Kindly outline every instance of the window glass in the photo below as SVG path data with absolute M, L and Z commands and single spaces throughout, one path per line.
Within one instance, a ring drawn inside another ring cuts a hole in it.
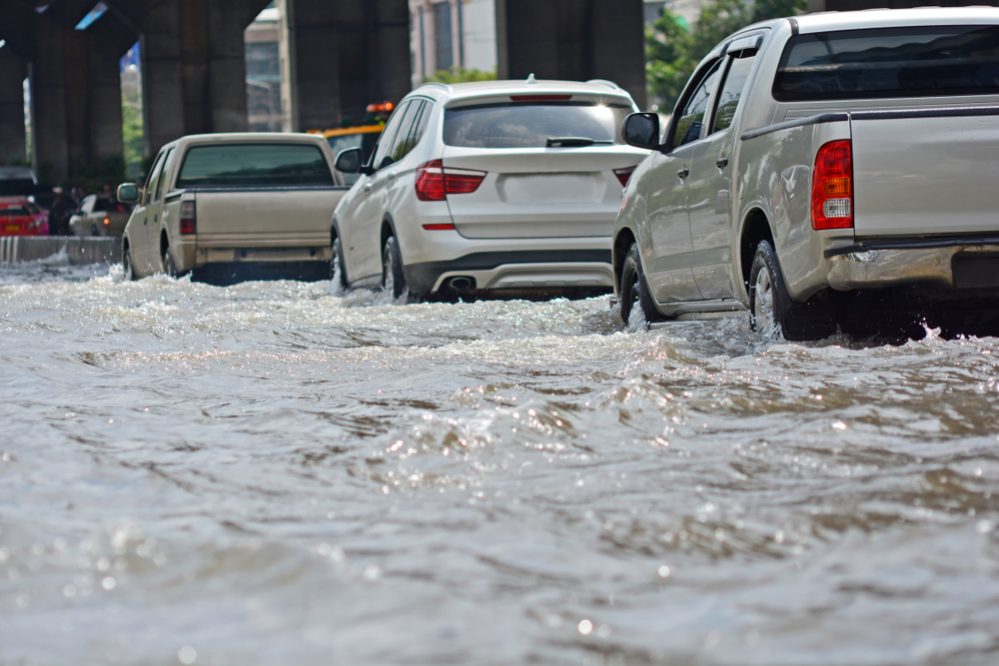
M 677 147 L 700 139 L 705 113 L 708 107 L 708 103 L 716 81 L 721 60 L 711 66 L 707 74 L 687 100 L 682 111 L 679 115 L 674 132 L 674 139 L 673 146 Z
M 144 205 L 151 201 L 153 191 L 158 181 L 165 154 L 162 151 L 158 156 L 148 176 L 143 190 L 143 194 L 141 203 Z
M 774 97 L 781 101 L 999 94 L 999 26 L 951 26 L 884 28 L 797 35 L 789 40 L 783 53 L 773 87 Z
M 753 63 L 755 59 L 751 56 L 743 58 L 732 58 L 723 84 L 719 93 L 712 131 L 727 129 L 731 125 Z
M 408 155 L 418 143 L 427 124 L 429 117 L 429 111 L 432 106 L 430 102 L 425 100 L 417 100 L 413 102 L 413 110 L 410 115 L 413 119 L 408 132 L 406 132 L 404 137 L 401 131 L 393 149 L 392 157 L 394 162 L 398 162 Z
M 306 144 L 227 143 L 214 145 L 196 146 L 187 151 L 177 181 L 177 187 L 257 187 L 280 186 L 333 186 L 332 174 L 322 152 L 318 146 Z
M 391 163 L 391 150 L 400 127 L 403 123 L 408 111 L 412 106 L 411 102 L 407 100 L 397 108 L 390 118 L 386 127 L 382 133 L 372 159 L 371 166 L 376 170 L 384 167 Z
M 156 185 L 156 189 L 154 197 L 155 202 L 161 199 L 164 183 L 169 177 L 173 164 L 173 158 L 175 151 L 172 147 L 166 155 L 163 168 L 159 179 Z
M 619 131 L 625 117 L 631 112 L 631 108 L 624 105 L 607 106 L 593 102 L 571 103 L 545 102 L 533 103 L 509 103 L 452 108 L 446 109 L 444 119 L 444 143 L 449 146 L 487 148 L 544 148 L 551 138 L 573 138 L 588 139 L 598 143 L 623 143 Z
M 11 206 L 4 208 L 0 208 L 0 215 L 13 217 L 22 216 L 26 216 L 30 214 L 27 208 L 20 206 Z
M 442 2 L 434 5 L 433 4 L 434 30 L 435 66 L 436 70 L 444 70 L 452 68 L 454 60 L 452 37 L 452 10 L 450 2 Z

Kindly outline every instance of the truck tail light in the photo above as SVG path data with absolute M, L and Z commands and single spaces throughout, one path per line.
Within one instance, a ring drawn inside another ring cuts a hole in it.
M 438 159 L 425 163 L 418 168 L 415 187 L 417 196 L 421 201 L 445 201 L 448 195 L 465 194 L 475 192 L 486 176 L 486 172 L 461 169 L 447 168 L 443 166 L 442 160 Z
M 612 170 L 623 187 L 627 186 L 627 184 L 631 176 L 635 169 L 635 166 L 621 168 Z
M 182 201 L 180 209 L 180 216 L 179 229 L 181 235 L 192 235 L 197 233 L 197 226 L 196 201 Z
M 850 140 L 838 140 L 824 144 L 817 153 L 812 178 L 812 226 L 815 230 L 838 229 L 848 229 L 854 227 L 852 176 L 853 178 L 852 157 L 852 148 Z
M 105 215 L 102 221 L 103 225 L 106 227 L 110 226 L 111 221 L 109 216 Z

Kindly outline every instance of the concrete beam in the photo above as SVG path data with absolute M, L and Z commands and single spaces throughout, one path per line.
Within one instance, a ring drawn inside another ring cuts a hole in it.
M 362 114 L 368 103 L 386 99 L 397 101 L 410 90 L 409 8 L 407 0 L 288 0 L 287 5 L 292 93 L 292 128 L 296 130 L 316 129 L 338 125 L 344 116 Z
M 27 73 L 27 66 L 23 59 L 10 48 L 0 48 L 0 165 L 6 165 L 22 163 L 26 160 L 26 148 L 23 83 Z
M 497 47 L 499 78 L 525 79 L 531 72 L 538 78 L 580 80 L 597 78 L 612 80 L 630 93 L 641 108 L 646 102 L 644 39 L 644 24 L 641 0 L 549 0 L 545 2 L 534 0 L 496 0 Z

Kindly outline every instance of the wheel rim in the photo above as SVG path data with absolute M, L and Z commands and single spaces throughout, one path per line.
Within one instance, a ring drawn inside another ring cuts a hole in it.
M 392 263 L 392 251 L 389 243 L 386 243 L 383 252 L 383 290 L 390 295 L 395 296 L 395 278 Z
M 340 258 L 341 254 L 341 245 L 338 237 L 333 242 L 332 246 L 331 269 L 331 279 L 336 287 L 342 287 L 345 283 L 345 278 Z
M 753 317 L 756 329 L 767 335 L 775 335 L 778 330 L 773 298 L 773 291 L 769 271 L 761 268 L 757 274 L 754 289 Z
M 133 272 L 132 263 L 129 250 L 125 250 L 123 257 L 123 276 L 126 281 L 131 281 L 133 278 Z

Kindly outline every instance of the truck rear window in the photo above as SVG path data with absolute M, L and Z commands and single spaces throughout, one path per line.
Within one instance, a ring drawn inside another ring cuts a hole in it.
M 332 173 L 320 149 L 312 145 L 276 144 L 219 144 L 193 147 L 188 150 L 176 184 L 177 188 L 205 187 L 325 186 L 333 186 Z
M 471 106 L 446 109 L 444 119 L 444 142 L 447 146 L 485 148 L 545 148 L 550 138 L 573 138 L 588 139 L 598 143 L 622 143 L 618 133 L 625 116 L 632 110 L 624 105 L 607 106 L 594 103 L 555 102 L 551 103 L 518 103 Z
M 999 94 L 999 26 L 936 26 L 855 30 L 798 35 L 790 39 L 783 52 L 773 88 L 774 98 L 780 101 L 946 96 Z

